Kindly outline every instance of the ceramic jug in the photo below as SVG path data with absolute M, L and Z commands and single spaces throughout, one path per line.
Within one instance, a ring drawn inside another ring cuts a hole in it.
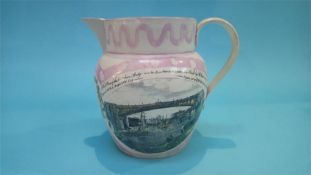
M 174 155 L 184 148 L 189 141 L 204 104 L 205 99 L 234 63 L 238 53 L 239 43 L 237 32 L 230 23 L 220 18 L 208 18 L 197 24 L 196 20 L 192 18 L 176 17 L 141 17 L 137 18 L 120 18 L 116 19 L 88 18 L 83 19 L 97 35 L 104 53 L 98 62 L 95 79 L 100 107 L 110 133 L 117 146 L 124 152 L 129 155 L 142 158 L 160 158 Z M 222 25 L 229 33 L 232 43 L 232 49 L 228 60 L 213 80 L 208 83 L 207 78 L 207 71 L 203 59 L 195 50 L 198 38 L 198 33 L 203 26 L 210 23 L 217 23 Z

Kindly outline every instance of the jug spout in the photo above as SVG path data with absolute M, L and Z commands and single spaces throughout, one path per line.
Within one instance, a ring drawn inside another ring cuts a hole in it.
M 83 20 L 96 34 L 98 38 L 103 49 L 104 51 L 106 47 L 105 44 L 105 29 L 104 27 L 105 23 L 105 19 L 103 18 L 82 18 L 82 22 Z

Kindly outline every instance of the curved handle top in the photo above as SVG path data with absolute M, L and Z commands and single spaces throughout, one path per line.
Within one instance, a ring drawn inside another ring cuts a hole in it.
M 215 23 L 220 24 L 224 27 L 229 34 L 231 39 L 232 47 L 231 52 L 225 64 L 221 69 L 216 75 L 213 80 L 209 83 L 207 90 L 207 95 L 213 90 L 218 83 L 228 72 L 234 63 L 237 57 L 239 50 L 239 40 L 238 35 L 235 29 L 232 24 L 225 20 L 220 18 L 213 17 L 211 18 L 205 19 L 198 23 L 197 28 L 197 32 L 199 32 L 201 28 L 207 24 L 211 23 Z

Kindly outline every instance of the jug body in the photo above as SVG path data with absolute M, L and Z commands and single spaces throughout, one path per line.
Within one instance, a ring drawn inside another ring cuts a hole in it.
M 159 158 L 174 155 L 187 145 L 204 105 L 204 101 L 210 90 L 207 80 L 207 71 L 203 59 L 195 50 L 198 28 L 195 20 L 191 18 L 160 18 L 149 17 L 145 18 L 126 18 L 104 21 L 104 25 L 97 23 L 93 25 L 102 45 L 104 52 L 97 65 L 95 79 L 100 107 L 110 133 L 117 146 L 124 152 L 132 156 L 144 158 Z
M 199 117 L 207 91 L 207 80 L 206 73 L 203 61 L 197 53 L 186 53 L 187 54 L 151 55 L 135 55 L 105 54 L 99 61 L 96 72 L 96 79 L 98 98 L 100 99 L 101 109 L 107 123 L 107 126 L 114 140 L 121 150 L 131 155 L 141 157 L 165 157 L 176 153 L 187 143 L 193 130 L 195 124 Z

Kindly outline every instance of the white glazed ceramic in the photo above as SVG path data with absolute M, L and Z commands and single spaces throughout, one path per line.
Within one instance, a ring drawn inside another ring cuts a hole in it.
M 141 18 L 121 18 L 117 19 L 85 18 L 84 21 L 96 32 L 104 52 L 97 65 L 95 81 L 102 112 L 113 140 L 122 151 L 132 156 L 144 158 L 160 158 L 174 155 L 184 148 L 191 136 L 193 129 L 203 107 L 204 100 L 218 82 L 228 71 L 234 62 L 238 52 L 239 46 L 238 36 L 233 26 L 225 20 L 218 18 L 211 18 L 204 20 L 197 24 L 195 19 L 178 17 L 143 17 Z M 229 32 L 232 42 L 232 50 L 227 62 L 213 80 L 208 85 L 207 80 L 207 71 L 202 58 L 195 50 L 197 41 L 198 31 L 207 23 L 219 23 Z

